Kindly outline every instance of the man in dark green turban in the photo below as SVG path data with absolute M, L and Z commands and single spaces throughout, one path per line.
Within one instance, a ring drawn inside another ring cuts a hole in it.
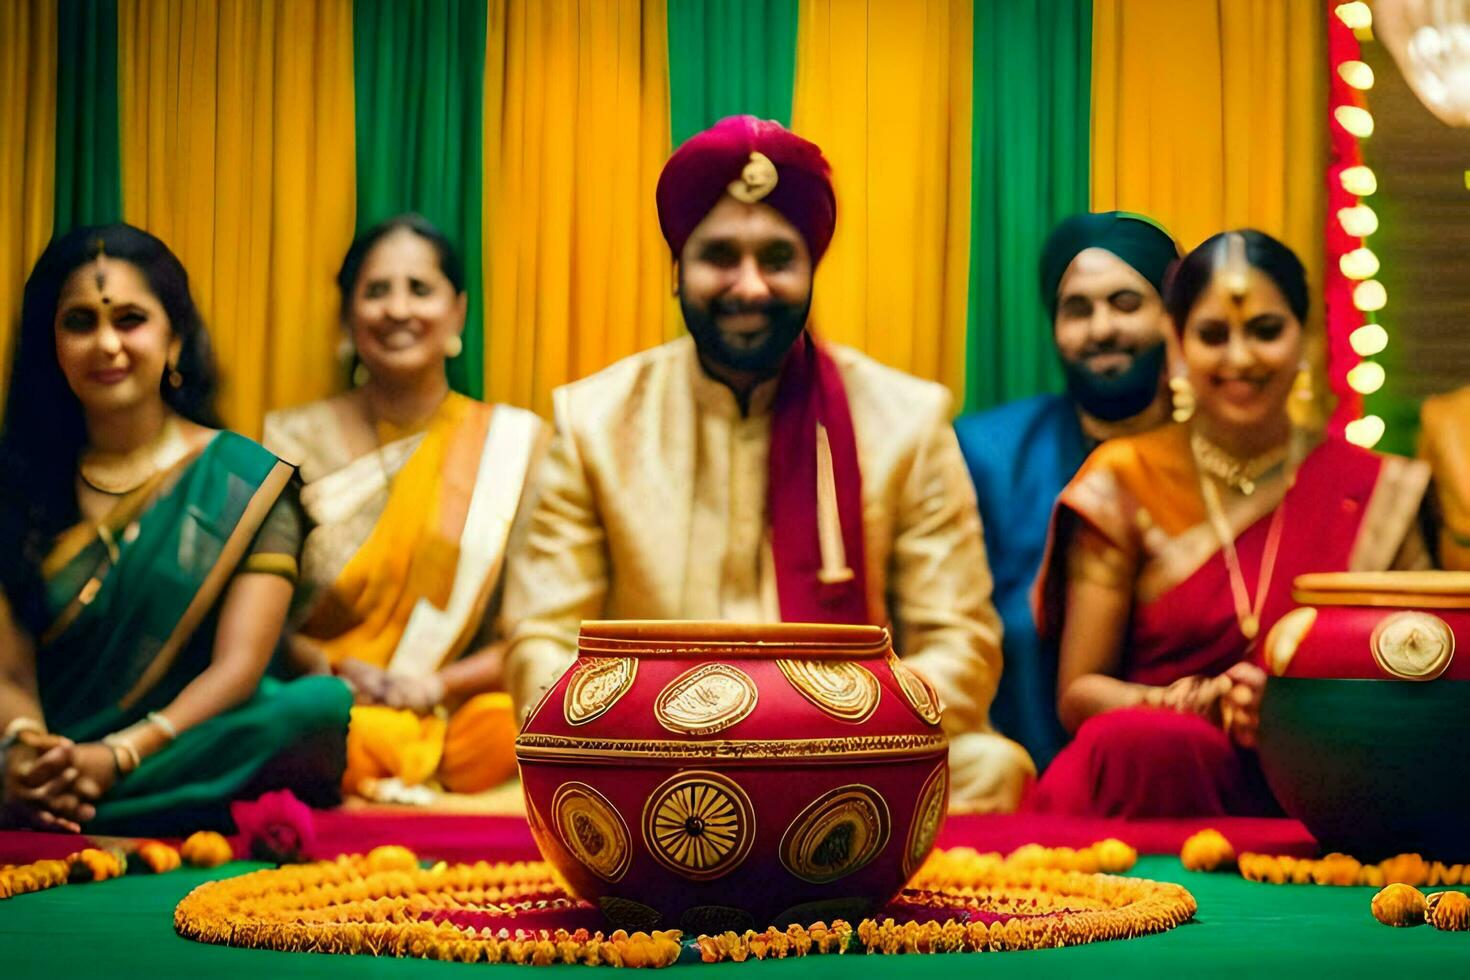
M 994 582 L 994 602 L 1002 618 L 1004 667 L 991 712 L 994 727 L 1028 748 L 1039 769 L 1044 766 L 1067 739 L 1055 712 L 1056 650 L 1043 647 L 1030 610 L 1030 590 L 1041 563 L 1054 499 L 1101 440 L 1162 425 L 1170 417 L 1165 376 L 1167 325 L 1161 295 L 1165 274 L 1179 255 L 1175 242 L 1159 224 L 1144 216 L 1116 211 L 1073 215 L 1060 223 L 1046 240 L 1040 260 L 1041 295 L 1050 318 L 1066 382 L 1066 394 L 1037 396 L 957 419 L 956 429 L 977 493 Z

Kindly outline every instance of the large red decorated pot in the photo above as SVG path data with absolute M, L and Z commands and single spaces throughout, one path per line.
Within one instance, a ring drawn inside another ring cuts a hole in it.
M 515 744 L 530 823 L 541 851 L 581 897 L 595 901 L 618 926 L 713 931 L 858 916 L 893 897 L 930 851 L 947 807 L 947 740 L 939 727 L 940 705 L 932 687 L 893 654 L 886 630 L 863 626 L 624 621 L 583 623 L 577 660 L 531 714 Z
M 1470 707 L 1470 657 L 1456 651 L 1457 639 L 1470 639 L 1470 575 L 1441 572 L 1307 574 L 1296 579 L 1293 596 L 1299 606 L 1271 628 L 1264 651 L 1270 673 L 1261 707 L 1258 751 L 1267 780 L 1285 810 L 1306 825 L 1326 850 L 1340 850 L 1368 861 L 1403 852 L 1419 852 L 1427 859 L 1458 863 L 1470 858 Z
M 1456 656 L 1456 637 L 1470 640 L 1470 572 L 1425 572 L 1329 573 L 1298 576 L 1292 594 L 1298 605 L 1270 630 L 1264 650 L 1269 671 L 1278 676 L 1426 681 L 1435 679 L 1470 680 L 1470 655 Z

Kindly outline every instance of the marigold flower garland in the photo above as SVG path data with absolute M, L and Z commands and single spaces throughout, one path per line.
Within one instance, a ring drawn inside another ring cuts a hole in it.
M 65 860 L 44 860 L 22 865 L 0 867 L 0 900 L 68 884 L 105 881 L 130 873 L 164 873 L 178 868 L 183 862 L 180 851 L 159 841 L 144 840 L 128 849 L 85 848 L 70 855 Z M 196 866 L 212 866 L 189 861 Z
M 212 831 L 198 831 L 189 836 L 180 847 L 180 854 L 183 860 L 195 868 L 213 868 L 233 860 L 233 849 L 228 839 L 222 834 Z
M 69 862 L 64 860 L 45 860 L 18 866 L 0 866 L 0 900 L 23 894 L 40 891 L 67 883 L 70 872 Z
M 1400 854 L 1375 863 L 1363 864 L 1351 856 L 1334 852 L 1317 859 L 1243 852 L 1236 857 L 1228 841 L 1217 830 L 1207 829 L 1194 834 L 1182 845 L 1180 860 L 1188 870 L 1209 871 L 1234 866 L 1246 880 L 1278 884 L 1312 884 L 1338 886 L 1382 886 L 1399 883 L 1415 886 L 1443 886 L 1470 885 L 1470 865 L 1427 861 L 1417 853 Z
M 1243 879 L 1274 884 L 1313 884 L 1331 886 L 1368 886 L 1380 888 L 1369 905 L 1373 917 L 1385 925 L 1404 927 L 1428 923 L 1444 931 L 1470 931 L 1470 897 L 1459 891 L 1445 891 L 1423 895 L 1418 886 L 1470 886 L 1470 865 L 1429 862 L 1417 853 L 1403 853 L 1369 865 L 1343 853 L 1331 853 L 1317 860 L 1245 852 L 1236 857 L 1228 840 L 1216 830 L 1206 829 L 1191 836 L 1182 846 L 1180 858 L 1187 870 L 1212 871 L 1234 865 Z
M 1007 857 L 961 849 L 933 854 L 889 911 L 914 913 L 912 920 L 866 919 L 854 926 L 844 921 L 684 939 L 678 930 L 637 932 L 525 927 L 591 909 L 573 898 L 543 863 L 444 865 L 423 869 L 401 848 L 248 874 L 196 887 L 176 908 L 175 926 L 180 935 L 203 942 L 280 950 L 385 955 L 471 962 L 572 963 L 661 968 L 682 958 L 716 962 L 826 954 L 1019 950 L 1127 938 L 1170 929 L 1194 916 L 1196 902 L 1183 886 L 1093 873 L 1079 868 L 1127 870 L 1137 856 L 1125 843 L 1110 841 L 1081 850 L 1026 847 Z M 487 919 L 505 924 L 474 926 Z

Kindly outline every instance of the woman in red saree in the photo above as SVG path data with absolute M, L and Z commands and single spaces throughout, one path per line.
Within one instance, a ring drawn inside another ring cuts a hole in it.
M 1075 738 L 1044 773 L 1028 804 L 1034 810 L 1103 816 L 1150 817 L 1269 813 L 1275 810 L 1252 752 L 1259 699 L 1265 683 L 1259 652 L 1269 626 L 1292 607 L 1291 584 L 1300 573 L 1427 566 L 1417 520 L 1429 473 L 1423 463 L 1376 454 L 1293 425 L 1287 403 L 1302 393 L 1307 287 L 1300 262 L 1287 247 L 1264 233 L 1249 230 L 1216 235 L 1182 260 L 1166 289 L 1166 304 L 1178 338 L 1175 424 L 1145 434 L 1108 441 L 1098 448 L 1057 500 L 1048 555 L 1037 584 L 1037 621 L 1044 635 L 1059 637 L 1058 708 Z

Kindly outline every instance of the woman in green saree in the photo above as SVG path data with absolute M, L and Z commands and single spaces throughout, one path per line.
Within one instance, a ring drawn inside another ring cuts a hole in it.
M 281 682 L 269 674 L 292 593 L 301 532 L 291 467 L 245 437 L 218 429 L 212 405 L 215 372 L 183 267 L 160 240 L 128 225 L 71 231 L 48 246 L 27 283 L 0 447 L 0 761 L 0 826 L 138 834 L 181 832 L 225 823 L 229 799 L 283 786 L 318 806 L 335 801 L 351 698 L 344 684 L 328 676 Z

